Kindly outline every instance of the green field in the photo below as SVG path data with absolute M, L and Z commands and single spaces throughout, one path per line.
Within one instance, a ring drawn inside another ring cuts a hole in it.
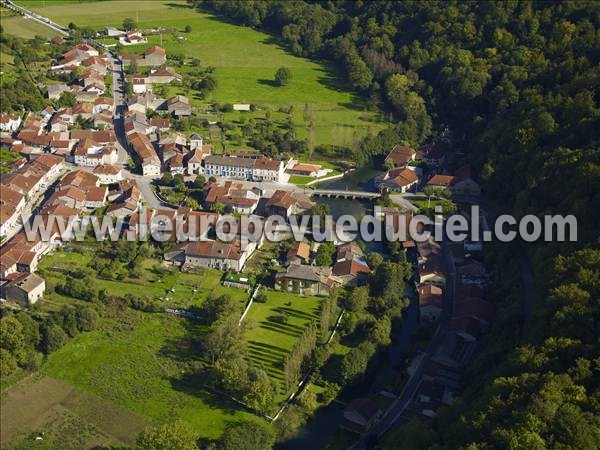
M 34 38 L 36 36 L 41 36 L 47 38 L 51 38 L 59 34 L 59 33 L 33 20 L 24 18 L 22 16 L 9 14 L 7 9 L 1 7 L 0 12 L 0 24 L 2 25 L 4 32 L 21 38 L 28 39 Z
M 315 144 L 352 145 L 355 134 L 364 135 L 370 130 L 375 132 L 383 126 L 378 120 L 377 114 L 365 111 L 361 102 L 349 91 L 342 74 L 334 67 L 291 55 L 271 36 L 246 27 L 237 26 L 220 20 L 212 15 L 197 12 L 189 8 L 185 2 L 170 0 L 147 1 L 104 1 L 99 5 L 90 4 L 83 7 L 81 2 L 65 3 L 47 2 L 44 8 L 41 1 L 21 1 L 21 3 L 65 26 L 71 21 L 80 26 L 89 26 L 99 30 L 106 26 L 121 26 L 124 18 L 138 19 L 139 28 L 146 29 L 159 26 L 178 30 L 173 33 L 169 32 L 149 37 L 149 45 L 161 44 L 170 54 L 182 54 L 200 59 L 203 67 L 210 66 L 215 68 L 214 76 L 218 79 L 218 87 L 209 100 L 221 103 L 255 103 L 261 108 L 276 110 L 281 107 L 294 106 L 293 121 L 299 137 L 306 137 L 307 128 L 303 115 L 305 104 L 311 105 L 315 126 Z M 274 86 L 273 79 L 275 71 L 282 66 L 290 67 L 294 78 L 287 87 Z M 129 46 L 126 51 L 142 51 L 145 46 Z M 230 113 L 226 119 L 231 120 L 244 113 Z M 192 26 L 192 33 L 181 32 L 186 25 Z M 184 67 L 176 70 L 183 71 L 192 69 Z
M 242 411 L 234 404 L 203 391 L 199 386 L 201 381 L 193 375 L 198 362 L 198 338 L 203 332 L 202 326 L 185 319 L 159 314 L 142 313 L 129 310 L 122 313 L 128 316 L 117 319 L 120 325 L 115 327 L 112 319 L 103 319 L 103 329 L 78 336 L 66 346 L 51 355 L 43 370 L 44 374 L 61 380 L 156 422 L 165 422 L 180 419 L 188 423 L 202 436 L 214 438 L 218 437 L 228 422 L 239 420 L 254 420 L 254 415 Z
M 284 398 L 283 391 L 283 365 L 285 357 L 293 347 L 305 328 L 313 321 L 318 321 L 321 298 L 317 297 L 302 297 L 289 293 L 274 291 L 266 291 L 267 303 L 254 302 L 245 320 L 253 325 L 248 333 L 248 344 L 250 358 L 255 365 L 264 369 L 270 377 L 277 381 L 281 387 L 278 398 L 281 402 Z M 287 321 L 283 323 L 278 322 L 274 317 L 283 314 L 287 316 Z

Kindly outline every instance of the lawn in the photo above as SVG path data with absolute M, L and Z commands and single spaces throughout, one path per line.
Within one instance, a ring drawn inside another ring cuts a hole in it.
M 317 297 L 302 297 L 289 293 L 269 290 L 265 292 L 267 296 L 267 303 L 254 302 L 245 320 L 251 325 L 248 335 L 249 352 L 250 358 L 254 364 L 264 369 L 270 377 L 276 381 L 281 387 L 278 397 L 279 402 L 283 400 L 283 365 L 286 356 L 293 347 L 305 328 L 313 321 L 318 321 L 321 298 Z M 288 319 L 283 323 L 278 322 L 275 316 L 286 315 Z
M 223 103 L 252 103 L 275 111 L 282 107 L 294 106 L 292 116 L 299 137 L 306 137 L 307 127 L 304 118 L 305 105 L 309 104 L 315 125 L 315 143 L 350 146 L 356 134 L 363 135 L 370 131 L 375 132 L 384 126 L 379 120 L 378 114 L 366 111 L 361 101 L 350 91 L 342 73 L 336 67 L 294 56 L 287 52 L 274 37 L 247 27 L 237 26 L 223 21 L 209 14 L 193 11 L 185 2 L 170 0 L 159 0 L 149 2 L 123 1 L 103 1 L 101 6 L 90 5 L 83 8 L 80 2 L 66 3 L 47 2 L 45 7 L 38 1 L 21 1 L 25 5 L 63 25 L 73 22 L 80 26 L 90 26 L 98 30 L 106 26 L 121 26 L 124 18 L 137 19 L 140 28 L 147 29 L 159 26 L 178 30 L 149 37 L 149 45 L 162 45 L 169 54 L 182 54 L 200 59 L 203 67 L 214 66 L 218 87 L 208 100 Z M 290 68 L 294 77 L 288 86 L 283 87 L 275 86 L 273 80 L 275 71 L 282 66 Z M 142 51 L 145 46 L 129 46 L 127 51 Z M 187 24 L 193 29 L 190 34 L 181 32 Z M 184 72 L 193 68 L 183 67 L 176 70 Z M 194 100 L 198 105 L 202 100 Z

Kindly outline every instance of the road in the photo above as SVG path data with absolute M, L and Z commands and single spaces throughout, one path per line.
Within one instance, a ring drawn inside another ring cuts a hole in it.
M 113 124 L 117 140 L 116 146 L 118 151 L 118 157 L 117 164 L 122 166 L 126 170 L 128 170 L 127 165 L 129 158 L 126 148 L 127 144 L 124 129 L 123 114 L 126 109 L 125 95 L 125 81 L 122 62 L 117 56 L 111 53 L 112 90 L 114 111 L 113 116 Z
M 405 385 L 401 393 L 386 410 L 383 416 L 376 425 L 372 428 L 368 434 L 364 435 L 350 448 L 354 450 L 366 450 L 372 442 L 383 435 L 387 431 L 399 420 L 411 402 L 419 387 L 423 373 L 428 362 L 446 337 L 448 322 L 452 314 L 455 296 L 456 284 L 456 271 L 453 257 L 447 246 L 447 241 L 445 238 L 442 243 L 447 270 L 446 287 L 444 294 L 443 314 L 439 326 L 431 340 L 423 356 L 419 361 L 415 370 Z

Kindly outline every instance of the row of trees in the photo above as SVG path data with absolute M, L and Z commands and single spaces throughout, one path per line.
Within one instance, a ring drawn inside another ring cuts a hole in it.
M 290 352 L 286 357 L 284 363 L 284 383 L 287 394 L 293 392 L 296 388 L 301 379 L 303 373 L 306 369 L 306 364 L 317 344 L 318 329 L 316 324 L 313 322 L 306 328 Z

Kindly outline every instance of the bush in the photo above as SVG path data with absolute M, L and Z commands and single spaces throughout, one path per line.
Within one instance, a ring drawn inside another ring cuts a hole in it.
M 259 291 L 256 296 L 255 295 L 254 301 L 260 303 L 266 303 L 267 301 L 267 297 L 265 293 L 261 291 Z

